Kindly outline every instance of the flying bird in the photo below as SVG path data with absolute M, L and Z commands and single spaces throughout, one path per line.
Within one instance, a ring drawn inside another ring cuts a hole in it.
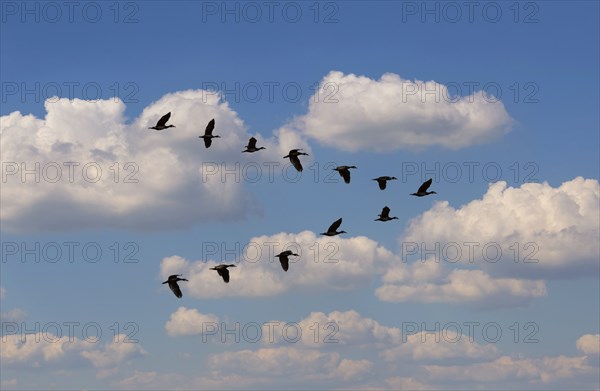
M 319 234 L 322 235 L 331 236 L 335 236 L 344 233 L 348 233 L 345 231 L 339 231 L 338 233 L 337 229 L 341 226 L 342 220 L 342 218 L 341 218 L 337 220 L 328 228 L 327 232 L 321 233 Z
M 171 127 L 175 127 L 175 125 L 166 125 L 171 115 L 171 112 L 170 112 L 161 117 L 157 123 L 154 127 L 150 127 L 149 129 L 154 129 L 158 131 L 166 129 Z
M 209 269 L 212 270 L 216 270 L 218 273 L 223 279 L 225 283 L 229 283 L 229 272 L 227 268 L 230 267 L 236 267 L 235 265 L 231 264 L 227 265 L 225 264 L 221 264 L 219 265 Z
M 382 176 L 374 179 L 372 179 L 378 182 L 379 187 L 381 190 L 385 190 L 386 188 L 387 181 L 393 180 L 397 180 L 397 178 L 395 177 L 386 176 Z
M 382 209 L 381 215 L 380 213 L 378 219 L 375 219 L 375 221 L 380 221 L 384 222 L 389 221 L 394 219 L 398 219 L 398 217 L 391 217 L 389 216 L 390 208 L 386 206 Z
M 282 158 L 288 158 L 289 156 L 290 161 L 297 171 L 302 172 L 303 168 L 298 157 L 298 156 L 303 155 L 309 156 L 307 155 L 309 154 L 302 152 L 298 152 L 302 150 L 303 149 L 294 149 L 290 150 L 288 155 L 287 155 Z
M 347 166 L 343 165 L 345 166 L 339 166 L 332 170 L 336 170 L 344 180 L 345 183 L 350 183 L 350 173 L 349 169 L 353 168 L 355 169 L 358 167 L 354 166 Z
M 427 190 L 430 186 L 432 183 L 432 177 L 421 185 L 416 193 L 409 194 L 415 196 L 422 197 L 431 194 L 438 194 L 434 191 L 428 192 Z
M 205 133 L 203 136 L 199 136 L 199 138 L 203 138 L 204 139 L 205 147 L 208 148 L 211 146 L 212 140 L 214 138 L 218 138 L 221 136 L 217 135 L 212 135 L 215 125 L 215 121 L 213 118 L 207 125 L 206 130 L 205 128 Z
M 300 255 L 294 253 L 290 250 L 286 250 L 275 256 L 278 257 L 282 267 L 284 271 L 288 271 L 289 265 L 289 256 L 298 256 Z
M 187 281 L 189 280 L 183 278 L 179 278 L 180 274 L 178 275 L 171 275 L 169 276 L 167 281 L 166 281 L 161 284 L 167 284 L 168 282 L 169 287 L 175 295 L 176 297 L 180 298 L 182 297 L 182 293 L 177 283 L 179 281 Z
M 257 139 L 253 137 L 252 136 L 249 140 L 248 145 L 244 148 L 246 148 L 243 152 L 247 152 L 251 153 L 256 152 L 263 149 L 267 149 L 264 147 L 260 147 L 258 148 L 256 147 Z

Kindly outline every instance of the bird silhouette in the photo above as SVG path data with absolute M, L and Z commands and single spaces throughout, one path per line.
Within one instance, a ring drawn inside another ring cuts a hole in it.
M 182 297 L 182 293 L 177 283 L 177 281 L 187 281 L 189 280 L 183 278 L 179 278 L 180 274 L 176 275 L 170 275 L 167 280 L 161 284 L 167 284 L 168 282 L 169 287 L 175 295 L 176 297 L 180 298 Z
M 166 129 L 171 127 L 175 127 L 175 125 L 166 125 L 171 115 L 171 111 L 159 119 L 157 123 L 154 127 L 150 127 L 149 129 L 153 129 L 158 131 Z
M 300 255 L 294 253 L 290 250 L 286 250 L 275 256 L 278 257 L 280 262 L 283 269 L 283 270 L 287 272 L 289 267 L 289 256 L 298 256 Z
M 225 283 L 229 283 L 230 278 L 229 277 L 229 272 L 227 268 L 230 267 L 236 267 L 235 265 L 231 264 L 227 265 L 225 264 L 221 264 L 219 265 L 209 269 L 212 270 L 216 270 L 218 273 L 223 279 Z
M 385 176 L 381 176 L 379 177 L 372 180 L 374 180 L 378 182 L 379 187 L 381 190 L 385 190 L 386 188 L 387 181 L 392 180 L 397 180 L 397 178 L 395 177 Z
M 337 171 L 344 180 L 345 183 L 350 183 L 350 173 L 349 169 L 353 168 L 355 169 L 358 167 L 354 166 L 347 166 L 343 165 L 345 166 L 339 166 L 333 169 Z
M 251 153 L 256 152 L 263 149 L 267 149 L 264 147 L 260 147 L 258 148 L 256 147 L 257 139 L 253 137 L 252 136 L 249 140 L 248 144 L 242 152 L 247 152 Z
M 378 219 L 375 219 L 375 221 L 380 221 L 384 222 L 389 221 L 394 219 L 398 219 L 398 217 L 391 217 L 389 216 L 390 208 L 386 206 L 382 209 L 381 215 L 380 213 Z
M 411 195 L 421 197 L 431 194 L 437 194 L 435 191 L 427 192 L 427 189 L 431 186 L 432 182 L 432 178 L 430 178 L 430 179 L 426 181 L 421 185 L 416 193 L 409 194 Z
M 344 233 L 348 233 L 345 231 L 339 231 L 338 233 L 337 229 L 341 226 L 342 220 L 342 218 L 341 218 L 337 220 L 328 228 L 327 232 L 321 233 L 320 234 L 320 235 L 331 236 L 335 236 Z
M 289 151 L 288 155 L 287 155 L 282 158 L 288 158 L 289 156 L 290 161 L 297 171 L 302 172 L 303 168 L 298 157 L 298 156 L 303 155 L 309 156 L 307 155 L 309 154 L 302 152 L 298 152 L 302 150 L 303 149 L 293 149 Z
M 212 135 L 215 125 L 215 121 L 213 118 L 207 125 L 205 130 L 205 134 L 201 136 L 199 136 L 199 138 L 203 138 L 204 140 L 205 147 L 208 148 L 211 146 L 213 137 L 214 138 L 218 138 L 221 136 L 217 135 Z

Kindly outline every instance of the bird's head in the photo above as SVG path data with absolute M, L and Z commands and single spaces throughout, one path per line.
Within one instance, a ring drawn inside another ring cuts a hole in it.
M 430 191 L 432 192 L 429 192 L 429 194 L 438 194 L 434 191 Z
M 397 180 L 397 178 L 395 177 L 391 177 L 391 180 Z
M 232 264 L 230 264 L 226 266 L 230 267 L 236 267 L 236 265 Z
M 217 270 L 217 268 L 215 267 L 213 267 L 208 270 Z
M 340 231 L 339 234 L 348 233 L 345 231 Z

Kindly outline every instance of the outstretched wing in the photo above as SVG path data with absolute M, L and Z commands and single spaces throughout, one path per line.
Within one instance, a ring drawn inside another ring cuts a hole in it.
M 329 228 L 327 232 L 335 232 L 340 227 L 342 222 L 342 218 L 340 218 L 332 224 Z
M 430 178 L 430 179 L 423 183 L 419 188 L 417 192 L 417 193 L 421 193 L 426 192 L 428 188 L 429 188 L 432 183 L 432 178 Z
M 156 127 L 161 127 L 165 126 L 169 119 L 171 115 L 171 112 L 168 113 L 162 117 L 160 119 L 157 123 Z
M 204 140 L 205 148 L 209 148 L 210 147 L 212 143 L 212 139 L 207 137 L 205 137 Z
M 289 157 L 292 164 L 296 169 L 297 171 L 302 172 L 303 170 L 303 168 L 297 155 L 290 155 Z
M 383 190 L 386 188 L 386 180 L 384 179 L 377 179 L 378 184 L 380 189 Z
M 170 288 L 175 295 L 176 297 L 180 298 L 182 297 L 182 293 L 176 281 L 170 281 L 168 284 Z
M 347 169 L 343 169 L 338 171 L 340 175 L 341 175 L 344 180 L 345 183 L 350 183 L 350 171 Z
M 219 275 L 222 277 L 225 283 L 228 283 L 230 278 L 229 277 L 229 273 L 228 269 L 224 268 L 223 269 L 219 269 L 217 270 Z
M 289 267 L 289 260 L 287 256 L 282 256 L 280 257 L 279 258 L 280 262 L 283 269 L 283 270 L 287 272 Z
M 256 147 L 257 139 L 253 137 L 251 139 L 250 137 L 247 148 L 250 149 L 255 149 Z
M 207 125 L 206 129 L 205 130 L 205 135 L 212 135 L 212 132 L 215 126 L 215 121 L 213 118 Z

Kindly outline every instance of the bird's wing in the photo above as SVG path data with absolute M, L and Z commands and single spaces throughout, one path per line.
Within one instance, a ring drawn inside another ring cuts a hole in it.
M 250 149 L 254 149 L 256 148 L 256 144 L 257 142 L 256 138 L 253 137 L 249 139 L 248 146 L 247 148 Z
M 212 135 L 212 132 L 215 126 L 215 121 L 213 118 L 207 125 L 205 131 L 205 135 Z
M 382 209 L 381 216 L 379 217 L 385 218 L 389 217 L 390 208 L 386 206 Z
M 168 113 L 162 117 L 160 119 L 157 123 L 156 127 L 160 127 L 165 126 L 169 119 L 171 115 L 171 112 Z
M 338 171 L 343 178 L 345 183 L 350 183 L 350 171 L 347 169 L 343 169 Z
M 180 298 L 182 297 L 182 293 L 176 281 L 170 281 L 169 284 L 169 286 L 172 291 L 175 295 L 176 297 Z
M 281 265 L 284 271 L 288 271 L 289 265 L 289 261 L 287 256 L 283 256 L 279 258 Z
M 332 224 L 331 225 L 328 230 L 327 232 L 335 232 L 340 227 L 342 222 L 342 218 L 340 218 Z
M 378 179 L 377 181 L 380 189 L 383 190 L 386 188 L 386 180 L 384 179 Z
M 430 178 L 430 179 L 423 183 L 419 188 L 417 192 L 419 193 L 426 192 L 428 188 L 429 188 L 432 183 L 432 178 Z
M 303 170 L 303 168 L 298 157 L 299 156 L 293 155 L 289 155 L 290 161 L 296 169 L 297 171 L 302 172 Z
M 205 148 L 209 148 L 210 147 L 212 143 L 212 139 L 207 137 L 205 137 L 204 140 Z
M 227 268 L 222 268 L 224 269 L 220 269 L 218 272 L 222 277 L 225 283 L 228 283 L 230 278 L 229 277 L 229 272 Z

